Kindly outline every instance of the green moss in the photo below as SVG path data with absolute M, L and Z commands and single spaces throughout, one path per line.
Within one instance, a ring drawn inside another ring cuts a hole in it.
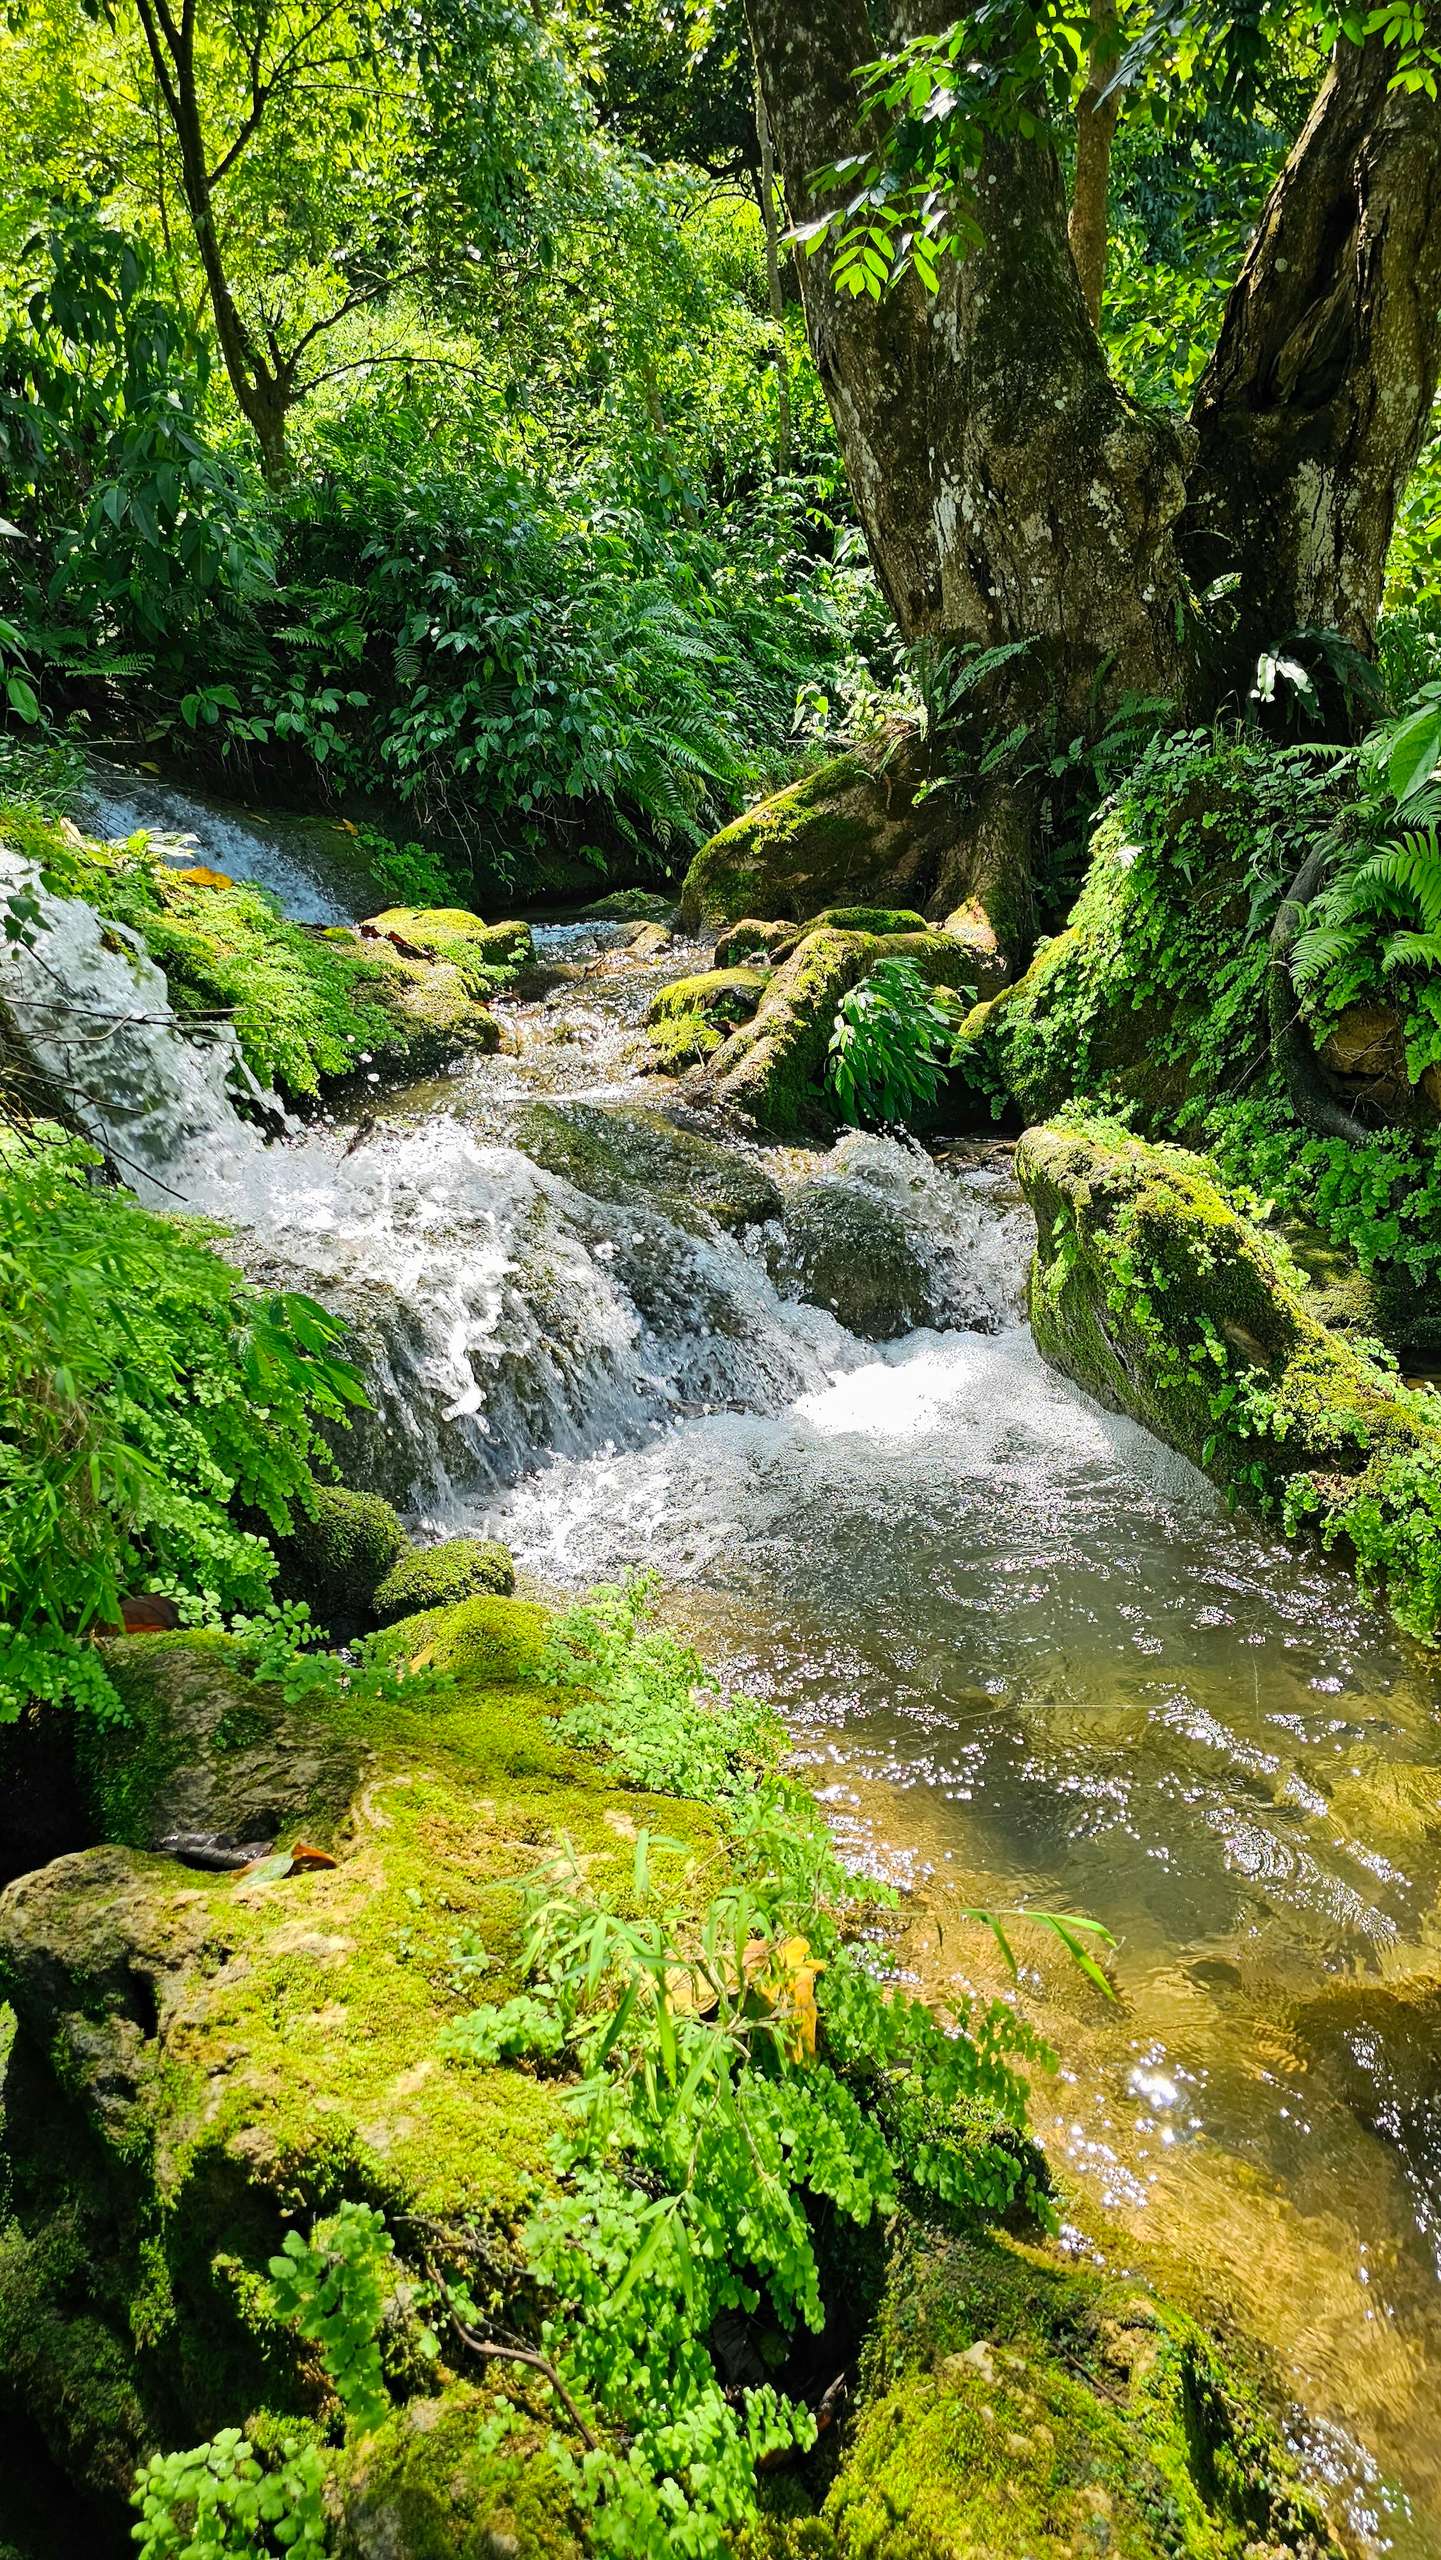
M 662 1024 L 693 1015 L 717 1027 L 737 1024 L 752 1016 L 768 982 L 768 971 L 741 965 L 698 973 L 672 982 L 658 991 L 647 1008 L 647 1024 Z
M 843 932 L 828 926 L 810 932 L 772 976 L 753 1019 L 730 1036 L 707 1064 L 706 1081 L 716 1094 L 772 1133 L 787 1137 L 802 1134 L 832 1118 L 824 1094 L 826 1063 L 839 999 L 883 957 L 911 958 L 928 979 L 953 986 L 964 974 L 967 956 L 962 945 L 940 932 L 926 930 L 884 936 Z
M 471 994 L 481 1000 L 520 968 L 534 963 L 534 946 L 529 925 L 518 920 L 488 924 L 466 909 L 393 907 L 365 920 L 360 929 L 363 937 L 385 941 L 409 956 L 444 960 L 457 967 Z
M 529 1105 L 515 1124 L 514 1142 L 535 1161 L 567 1179 L 593 1199 L 619 1204 L 657 1207 L 680 1223 L 701 1229 L 711 1220 L 731 1231 L 777 1214 L 782 1200 L 776 1184 L 750 1154 L 680 1125 L 661 1111 L 637 1106 L 599 1106 L 571 1102 Z
M 72 2473 L 111 2490 L 148 2442 L 191 2442 L 253 2406 L 313 2407 L 314 2374 L 264 2312 L 262 2279 L 282 2226 L 358 2194 L 390 2213 L 471 2219 L 502 2248 L 523 2217 L 565 2111 L 565 2084 L 507 2064 L 488 2069 L 441 2057 L 440 2028 L 475 2001 L 478 1966 L 487 1998 L 520 1987 L 522 1887 L 559 1853 L 578 1861 L 620 1910 L 631 1905 L 635 1833 L 643 1827 L 676 1841 L 679 1901 L 698 1910 L 725 1872 L 722 1827 L 706 1809 L 619 1785 L 605 1764 L 556 1740 L 553 1695 L 537 1678 L 549 1625 L 544 1610 L 496 1597 L 423 1614 L 389 1633 L 395 1654 L 427 1652 L 454 1685 L 390 1701 L 350 1697 L 294 1709 L 296 1746 L 350 1755 L 348 1807 L 329 1832 L 339 1863 L 281 1878 L 204 1874 L 122 1849 L 94 1850 L 36 1873 L 0 1914 L 0 1973 L 20 2024 L 8 2074 L 12 2226 L 0 2251 L 0 2334 L 29 2342 L 9 2368 Z M 529 2520 L 527 2474 L 509 2459 L 473 2471 L 457 2513 L 480 2534 L 486 2496 Z M 211 1679 L 224 1649 L 187 1637 L 165 1642 Z M 131 1696 L 165 1656 L 135 1639 L 126 1656 Z
M 748 962 L 753 965 L 771 959 L 779 950 L 792 948 L 799 932 L 792 922 L 780 920 L 764 920 L 751 917 L 742 919 L 717 936 L 713 954 L 713 965 L 717 970 Z
M 665 1074 L 679 1074 L 689 1067 L 700 1065 L 721 1047 L 724 1035 L 720 1028 L 697 1010 L 677 1014 L 649 1028 L 646 1045 L 646 1064 L 654 1071 Z
M 1383 1586 L 1401 1624 L 1430 1639 L 1441 1627 L 1441 1424 L 1431 1399 L 1410 1394 L 1343 1337 L 1323 1326 L 1307 1301 L 1303 1278 L 1279 1240 L 1265 1238 L 1226 1198 L 1206 1160 L 1177 1149 L 1150 1146 L 1112 1125 L 1076 1123 L 1028 1131 L 1016 1158 L 1017 1175 L 1037 1218 L 1038 1246 L 1030 1283 L 1030 1318 L 1041 1353 L 1104 1402 L 1137 1417 L 1249 1509 L 1292 1530 L 1304 1525 L 1353 1555 L 1365 1583 Z
M 802 933 L 825 927 L 883 935 L 923 932 L 928 929 L 925 917 L 913 909 L 881 906 L 851 906 L 828 908 L 811 917 L 801 929 Z
M 1249 2548 L 1318 2556 L 1336 2551 L 1323 2517 L 1303 2486 L 1257 2391 L 1185 2315 L 1127 2282 L 1063 2268 L 1050 2254 L 1004 2238 L 986 2241 L 912 2229 L 903 2235 L 864 2358 L 862 2407 L 822 2519 L 839 2560 L 1071 2560 L 1101 2552 L 1123 2560 L 1240 2560 Z
M 80 865 L 79 891 L 105 916 L 131 927 L 166 977 L 172 1004 L 181 1017 L 228 1015 L 246 1062 L 260 1081 L 300 1100 L 373 1061 L 389 1067 L 437 1062 L 458 1044 L 494 1045 L 499 1032 L 456 966 L 434 959 L 406 956 L 387 941 L 334 940 L 287 921 L 267 892 L 197 868 L 188 873 L 148 858 L 138 838 L 128 847 L 85 846 Z
M 583 911 L 585 918 L 600 921 L 651 922 L 672 925 L 678 912 L 675 897 L 639 888 L 614 890 L 589 903 Z
M 827 854 L 833 865 L 843 863 L 847 852 L 862 853 L 864 828 L 852 805 L 856 794 L 874 791 L 874 778 L 860 757 L 838 757 L 749 810 L 707 842 L 695 856 L 682 889 L 681 921 L 690 930 L 719 925 L 744 914 L 765 918 L 801 911 L 794 896 L 797 877 Z
M 316 1485 L 309 1517 L 298 1517 L 290 1537 L 279 1545 L 284 1585 L 289 1591 L 310 1601 L 320 1619 L 330 1612 L 348 1623 L 367 1622 L 381 1582 L 411 1552 L 411 1538 L 398 1514 L 382 1496 L 337 1486 Z
M 520 2417 L 496 2440 L 494 2401 L 488 2394 L 462 2387 L 441 2398 L 415 2402 L 362 2445 L 344 2466 L 339 2489 L 342 2517 L 336 2560 L 369 2560 L 378 2551 L 401 2553 L 404 2560 L 495 2560 L 505 2552 L 530 2560 L 578 2560 L 583 2546 L 568 2490 L 549 2452 L 549 2421 Z M 507 2386 L 524 2392 L 524 2372 L 516 2367 L 505 2375 Z
M 373 1613 L 381 1625 L 439 1606 L 450 1605 L 481 1594 L 508 1596 L 514 1589 L 514 1565 L 509 1549 L 499 1541 L 456 1537 L 404 1555 L 380 1583 L 373 1596 Z

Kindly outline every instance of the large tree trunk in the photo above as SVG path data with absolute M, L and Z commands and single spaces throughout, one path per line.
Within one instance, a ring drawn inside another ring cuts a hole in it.
M 985 244 L 964 260 L 948 260 L 934 296 L 911 277 L 877 304 L 835 294 L 824 250 L 801 264 L 809 333 L 877 571 L 904 634 L 984 645 L 1032 636 L 1037 644 L 1031 679 L 1080 714 L 1093 692 L 1184 691 L 1184 585 L 1173 536 L 1184 498 L 1185 430 L 1139 413 L 1113 381 L 1087 311 L 1067 241 L 1066 203 L 1058 163 L 1049 147 L 1008 142 L 994 146 L 979 189 Z M 857 148 L 854 70 L 884 43 L 861 0 L 820 0 L 798 13 L 790 0 L 748 0 L 754 45 L 793 220 L 813 214 L 807 174 Z
M 1166 696 L 1182 716 L 1203 717 L 1249 685 L 1258 649 L 1303 627 L 1335 631 L 1369 651 L 1394 511 L 1430 412 L 1441 354 L 1441 106 L 1388 88 L 1393 63 L 1374 40 L 1362 49 L 1345 42 L 1260 226 L 1190 424 L 1140 413 L 1112 378 L 1076 271 L 1057 156 L 1045 141 L 995 143 L 978 187 L 983 246 L 946 266 L 933 297 L 911 277 L 877 304 L 835 294 L 824 250 L 802 263 L 810 336 L 877 571 L 904 635 L 982 646 L 1027 638 L 1034 646 L 1007 674 L 1007 713 L 1058 699 L 1069 721 L 1095 727 L 1126 693 Z M 917 31 L 905 0 L 888 26 L 860 0 L 747 0 L 753 43 L 794 219 L 814 214 L 808 173 L 859 148 L 853 68 Z M 1196 603 L 1222 570 L 1239 573 L 1233 592 L 1207 617 Z M 921 0 L 934 26 L 949 18 L 949 0 Z
M 1342 42 L 1304 130 L 1270 197 L 1229 302 L 1215 354 L 1200 385 L 1193 414 L 1200 440 L 1185 524 L 1185 547 L 1200 582 L 1239 572 L 1235 618 L 1218 659 L 1218 679 L 1244 694 L 1260 651 L 1303 631 L 1332 631 L 1370 657 L 1396 508 L 1430 421 L 1441 355 L 1441 106 L 1423 94 L 1390 89 L 1396 58 L 1374 37 L 1363 46 Z

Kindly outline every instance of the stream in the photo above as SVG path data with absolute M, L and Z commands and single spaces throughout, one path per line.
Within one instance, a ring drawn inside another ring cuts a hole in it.
M 506 1142 L 517 1113 L 537 1099 L 612 1111 L 667 1096 L 634 1068 L 635 1033 L 650 993 L 706 958 L 685 942 L 632 961 L 623 926 L 538 924 L 539 975 L 502 1003 L 503 1052 L 275 1138 L 237 1108 L 229 1032 L 182 1041 L 159 973 L 74 905 L 53 909 L 45 956 L 9 953 L 7 990 L 39 1055 L 76 1070 L 77 1002 L 106 1018 L 83 1058 L 87 1114 L 145 1198 L 224 1219 L 247 1269 L 304 1285 L 360 1317 L 380 1410 L 351 1466 L 434 1532 L 480 1527 L 508 1538 L 531 1585 L 556 1596 L 644 1564 L 664 1582 L 667 1611 L 736 1685 L 775 1699 L 848 1855 L 909 1889 L 907 1963 L 937 1996 L 1010 1988 L 1000 1952 L 967 1908 L 1086 1911 L 1116 1933 L 1114 2006 L 1021 1922 L 1022 1998 L 1063 2059 L 1035 2089 L 1035 2124 L 1076 2198 L 1068 2246 L 1200 2288 L 1270 2346 L 1296 2403 L 1295 2437 L 1364 2547 L 1421 2560 L 1441 2544 L 1441 1759 L 1436 1670 L 1329 1565 L 1228 1517 L 1210 1486 L 1138 1428 L 1101 1411 L 1038 1361 L 1022 1313 L 1030 1228 L 999 1146 L 957 1144 L 934 1160 L 886 1138 L 764 1155 L 784 1190 L 831 1184 L 903 1220 L 928 1273 L 927 1325 L 877 1345 L 796 1294 L 774 1234 L 693 1232 L 652 1207 L 597 1202 Z M 164 824 L 221 869 L 243 871 L 245 821 L 167 790 Z M 278 878 L 277 831 L 251 828 L 271 886 L 301 915 L 334 913 L 343 885 L 284 837 L 299 890 Z M 115 783 L 106 829 L 161 823 L 150 786 Z

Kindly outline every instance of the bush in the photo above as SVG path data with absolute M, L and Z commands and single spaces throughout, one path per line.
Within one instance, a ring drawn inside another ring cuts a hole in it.
M 907 1123 L 933 1107 L 951 1053 L 954 1022 L 927 991 L 915 963 L 904 959 L 882 960 L 841 999 L 831 1040 L 827 1082 L 844 1118 L 853 1124 Z
M 242 1506 L 283 1534 L 310 1488 L 309 1461 L 322 1450 L 317 1425 L 366 1400 L 357 1377 L 336 1355 L 340 1325 L 306 1297 L 259 1295 L 208 1247 L 206 1227 L 151 1215 L 124 1192 L 87 1187 L 95 1152 L 67 1139 L 6 1133 L 0 1143 L 0 1721 L 17 1716 L 29 1698 L 76 1703 L 101 1716 L 118 1715 L 121 1704 L 87 1632 L 120 1619 L 122 1593 L 141 1586 L 248 1610 L 265 1606 L 276 1563 L 266 1539 L 235 1524 Z

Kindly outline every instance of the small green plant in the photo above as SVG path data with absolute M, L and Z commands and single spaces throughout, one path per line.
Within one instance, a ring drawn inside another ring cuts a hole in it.
M 727 1804 L 727 1877 L 696 1922 L 675 1904 L 688 1855 L 676 1841 L 640 1834 L 627 1890 L 598 1894 L 572 1854 L 553 1859 L 526 1887 L 521 1992 L 456 2018 L 441 2037 L 445 2056 L 461 2067 L 523 2059 L 575 2075 L 570 2126 L 553 2147 L 557 2189 L 537 2205 L 525 2234 L 526 2257 L 548 2303 L 540 2340 L 565 2421 L 550 2450 L 588 2522 L 589 2547 L 620 2560 L 648 2560 L 661 2549 L 720 2560 L 755 2513 L 757 2464 L 813 2439 L 816 2421 L 790 2378 L 797 2341 L 823 2328 L 835 2291 L 824 2232 L 873 2230 L 911 2184 L 956 2214 L 997 2215 L 1019 2198 L 1048 2214 L 1036 2157 L 1025 2138 L 1027 2065 L 1049 2063 L 1047 2049 L 1008 2001 L 972 2002 L 948 2025 L 906 1989 L 873 1928 L 891 1893 L 844 1868 L 814 1800 L 781 1773 L 775 1720 L 720 1702 L 692 1653 L 652 1624 L 649 1585 L 596 1595 L 557 1629 L 548 1675 L 586 1685 L 586 1725 L 568 1730 L 630 1766 L 649 1712 L 659 1731 L 647 1784 L 699 1779 Z M 716 2323 L 740 2328 L 766 2377 L 735 2387 L 715 2360 Z M 1084 1921 L 1035 1914 L 1083 1958 Z M 717 1728 L 746 1742 L 718 1763 Z
M 955 1025 L 927 989 L 914 962 L 903 957 L 879 960 L 863 980 L 840 1000 L 830 1044 L 826 1083 L 843 1117 L 853 1125 L 906 1123 L 933 1108 L 953 1046 Z
M 189 2451 L 154 2455 L 138 2474 L 131 2498 L 139 2517 L 131 2532 L 140 2560 L 209 2560 L 209 2555 L 319 2554 L 327 2547 L 328 2525 L 324 2501 L 325 2464 L 318 2448 L 288 2441 L 278 2467 L 263 2468 L 246 2436 L 236 2427 Z
M 328 2379 L 345 2414 L 348 2429 L 364 2434 L 379 2425 L 389 2410 L 379 2336 L 397 2288 L 393 2240 L 380 2213 L 368 2205 L 346 2201 L 333 2216 L 316 2224 L 307 2239 L 293 2231 L 286 2236 L 282 2251 L 270 2260 L 271 2300 L 275 2314 L 321 2350 Z M 433 2353 L 435 2341 L 425 2332 L 427 2347 Z
M 548 1642 L 543 1676 L 557 1687 L 577 1693 L 558 1721 L 565 1739 L 611 1751 L 634 1782 L 655 1790 L 722 1804 L 753 1787 L 757 1771 L 773 1763 L 783 1730 L 773 1712 L 748 1700 L 725 1698 L 710 1683 L 698 1654 L 653 1619 L 659 1577 L 637 1574 L 624 1586 L 602 1586 L 555 1624 Z
M 122 1593 L 147 1588 L 201 1599 L 205 1612 L 265 1610 L 276 1563 L 268 1543 L 233 1516 L 244 1505 L 283 1533 L 309 1490 L 311 1460 L 324 1454 L 317 1424 L 339 1421 L 366 1397 L 356 1373 L 337 1355 L 341 1326 L 308 1298 L 256 1293 L 210 1249 L 210 1229 L 150 1214 L 123 1191 L 88 1188 L 94 1151 L 59 1134 L 0 1132 L 0 1721 L 16 1716 L 29 1698 L 74 1703 L 103 1718 L 119 1713 L 119 1701 L 89 1631 L 120 1622 Z

